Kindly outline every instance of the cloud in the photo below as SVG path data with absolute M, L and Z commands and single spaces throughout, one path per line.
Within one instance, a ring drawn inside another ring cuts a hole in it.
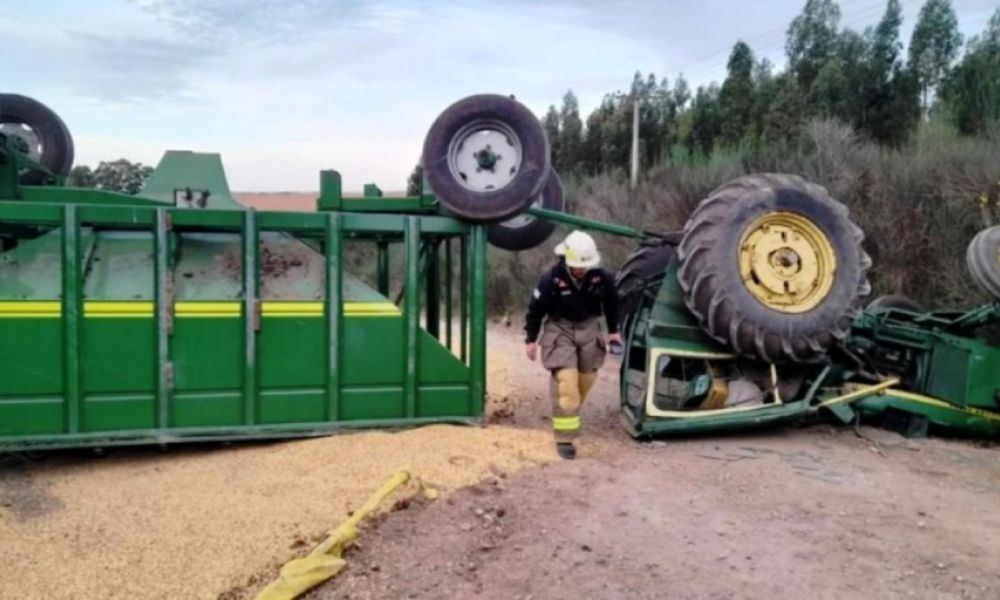
M 116 103 L 130 103 L 164 99 L 193 101 L 196 97 L 192 75 L 213 58 L 222 54 L 222 49 L 208 41 L 196 39 L 173 40 L 120 34 L 93 33 L 69 30 L 67 35 L 80 69 L 75 82 L 80 91 L 95 98 Z
M 173 27 L 178 34 L 218 38 L 230 41 L 250 37 L 259 41 L 272 41 L 279 42 L 320 36 L 340 28 L 379 27 L 386 21 L 386 13 L 380 9 L 378 4 L 355 0 L 130 0 L 149 14 Z
M 19 51 L 0 55 L 0 72 L 16 91 L 38 97 L 63 115 L 77 139 L 79 161 L 88 162 L 126 157 L 155 163 L 159 149 L 176 148 L 223 152 L 234 189 L 315 189 L 318 168 L 341 167 L 349 189 L 375 179 L 384 189 L 399 189 L 416 159 L 427 127 L 443 108 L 464 95 L 488 91 L 514 94 L 539 114 L 573 88 L 585 114 L 608 92 L 627 87 L 635 70 L 674 78 L 682 69 L 693 87 L 724 76 L 727 55 L 735 39 L 745 38 L 759 55 L 783 63 L 784 30 L 805 0 L 700 0 L 696 3 L 610 0 L 507 0 L 500 2 L 465 0 L 161 0 L 55 0 L 0 9 L 0 36 Z M 840 0 L 852 28 L 874 23 L 885 4 L 869 0 Z M 986 17 L 974 16 L 997 0 L 955 0 L 960 22 L 967 33 L 979 31 Z M 920 0 L 907 0 L 907 36 Z

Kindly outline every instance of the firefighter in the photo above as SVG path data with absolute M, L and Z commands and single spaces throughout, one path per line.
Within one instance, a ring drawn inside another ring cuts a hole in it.
M 597 372 L 605 359 L 607 342 L 621 344 L 621 337 L 618 331 L 618 303 L 613 276 L 609 271 L 599 268 L 600 256 L 593 238 L 584 232 L 574 231 L 554 250 L 559 257 L 557 263 L 542 276 L 531 298 L 526 318 L 526 353 L 529 360 L 536 361 L 541 347 L 542 364 L 551 374 L 552 420 L 557 452 L 563 459 L 574 459 L 576 454 L 574 443 L 580 428 L 580 409 L 597 376 Z M 599 322 L 602 313 L 606 320 L 608 334 L 606 341 Z

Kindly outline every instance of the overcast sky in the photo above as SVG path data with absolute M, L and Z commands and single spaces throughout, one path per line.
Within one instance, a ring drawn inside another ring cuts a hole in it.
M 66 121 L 76 140 L 77 165 L 123 158 L 155 164 L 166 148 L 221 152 L 234 191 L 316 190 L 320 168 L 338 168 L 349 191 L 373 180 L 386 190 L 400 190 L 418 155 L 424 133 L 436 114 L 457 98 L 480 92 L 513 93 L 539 115 L 569 88 L 578 94 L 585 114 L 609 91 L 626 88 L 636 69 L 672 79 L 682 71 L 693 85 L 722 79 L 729 51 L 736 39 L 744 39 L 757 53 L 782 66 L 785 31 L 805 0 L 594 1 L 562 2 L 501 1 L 167 0 L 0 0 L 0 33 L 8 50 L 0 54 L 0 91 L 31 95 L 55 109 Z M 998 0 L 953 0 L 965 37 L 981 32 Z M 877 22 L 886 0 L 842 0 L 842 24 L 860 30 Z M 903 40 L 907 40 L 922 0 L 904 0 Z

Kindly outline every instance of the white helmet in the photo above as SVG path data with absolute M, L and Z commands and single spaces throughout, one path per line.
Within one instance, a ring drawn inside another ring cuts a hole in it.
M 592 268 L 598 266 L 600 262 L 600 256 L 597 250 L 596 244 L 592 237 L 586 233 L 576 230 L 569 234 L 564 241 L 555 248 L 555 253 L 565 258 L 567 266 L 575 268 Z

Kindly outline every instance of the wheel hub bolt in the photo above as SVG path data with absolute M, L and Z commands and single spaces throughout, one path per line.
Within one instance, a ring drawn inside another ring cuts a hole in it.
M 502 156 L 493 152 L 491 146 L 487 145 L 483 149 L 476 152 L 472 155 L 477 159 L 478 170 L 493 170 L 497 162 L 502 159 Z

